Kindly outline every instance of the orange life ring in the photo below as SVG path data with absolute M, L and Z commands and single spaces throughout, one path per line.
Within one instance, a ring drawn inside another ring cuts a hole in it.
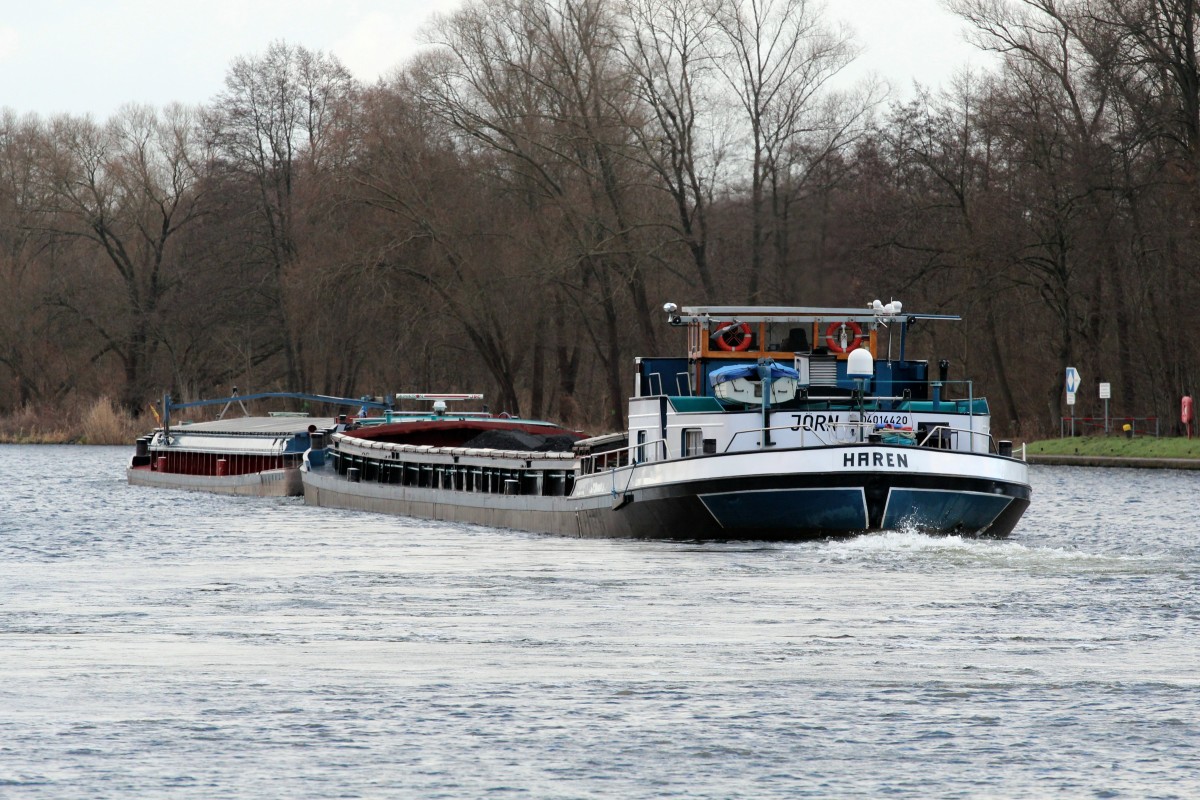
M 750 346 L 752 331 L 751 326 L 747 323 L 731 324 L 713 334 L 719 349 L 730 352 L 747 350 Z
M 853 321 L 830 323 L 826 330 L 826 340 L 828 347 L 832 352 L 841 353 L 852 351 L 862 343 L 862 331 L 859 325 Z M 845 347 L 841 346 L 839 334 L 843 326 L 849 329 L 853 334 L 853 338 Z

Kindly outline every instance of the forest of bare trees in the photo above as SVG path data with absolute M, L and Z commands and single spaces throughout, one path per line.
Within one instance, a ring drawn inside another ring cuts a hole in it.
M 854 305 L 898 297 L 911 310 L 963 314 L 964 322 L 929 327 L 917 345 L 991 399 L 996 430 L 1025 439 L 1058 431 L 1064 367 L 1076 365 L 1087 379 L 1076 413 L 1098 413 L 1096 381 L 1112 383 L 1114 414 L 1176 418 L 1179 395 L 1195 388 L 1200 356 L 1190 309 L 1200 296 L 1200 58 L 1195 0 L 947 0 L 1001 65 L 895 102 L 878 85 L 851 85 L 840 77 L 857 46 L 809 0 L 473 0 L 435 23 L 426 49 L 376 85 L 360 85 L 333 55 L 282 42 L 236 60 L 204 108 L 127 106 L 109 120 L 64 116 L 44 119 L 5 108 L 0 121 L 0 413 L 109 395 L 137 415 L 165 390 L 184 398 L 276 389 L 353 395 L 403 391 L 484 391 L 493 410 L 561 418 L 597 432 L 619 428 L 634 356 L 682 354 L 684 343 L 658 310 L 667 299 L 682 304 Z

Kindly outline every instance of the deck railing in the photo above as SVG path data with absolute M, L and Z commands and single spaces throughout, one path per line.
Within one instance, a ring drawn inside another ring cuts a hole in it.
M 581 463 L 581 474 L 592 474 L 629 466 L 638 466 L 653 461 L 644 458 L 643 454 L 654 448 L 661 452 L 661 460 L 669 460 L 671 456 L 669 445 L 665 438 L 641 442 L 596 454 L 584 456 Z
M 832 446 L 867 442 L 876 429 L 876 423 L 871 421 L 860 422 L 825 422 L 825 428 L 832 427 L 836 431 L 847 431 L 852 433 L 849 437 L 836 436 L 832 442 L 824 430 L 819 430 L 809 425 L 788 425 L 746 429 L 734 433 L 723 452 L 728 453 L 736 440 L 743 435 L 760 435 L 764 432 L 789 431 L 801 431 L 814 436 L 823 446 Z M 965 428 L 946 425 L 938 425 L 928 430 L 923 439 L 915 443 L 917 447 L 934 447 L 929 442 L 935 438 L 940 444 L 934 449 L 957 449 L 940 445 L 943 433 L 965 434 L 970 440 L 969 452 L 975 452 L 975 437 L 983 437 L 987 443 L 987 453 L 998 453 L 994 438 L 990 434 Z

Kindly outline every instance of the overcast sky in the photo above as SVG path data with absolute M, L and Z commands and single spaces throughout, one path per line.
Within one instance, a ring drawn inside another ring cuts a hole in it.
M 460 0 L 102 0 L 3 0 L 0 18 L 0 106 L 47 116 L 62 112 L 105 119 L 128 101 L 162 106 L 174 101 L 190 104 L 205 103 L 222 90 L 225 71 L 234 57 L 261 53 L 274 39 L 333 53 L 361 80 L 371 83 L 420 47 L 420 30 L 434 12 L 452 12 Z M 890 82 L 900 97 L 910 94 L 913 80 L 936 87 L 966 64 L 983 65 L 988 60 L 964 41 L 960 22 L 941 7 L 941 0 L 826 0 L 829 17 L 851 24 L 865 51 L 851 73 L 856 76 L 873 71 Z

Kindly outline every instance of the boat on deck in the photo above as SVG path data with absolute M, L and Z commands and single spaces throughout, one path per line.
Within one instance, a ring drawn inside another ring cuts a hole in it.
M 864 308 L 754 307 L 665 307 L 669 324 L 687 330 L 685 356 L 638 359 L 626 431 L 589 438 L 550 423 L 448 411 L 446 407 L 385 424 L 333 433 L 328 447 L 310 449 L 301 473 L 307 503 L 574 536 L 734 540 L 823 538 L 897 529 L 1001 537 L 1011 532 L 1031 500 L 1026 463 L 992 437 L 988 405 L 968 381 L 949 381 L 946 361 L 931 375 L 929 363 L 907 355 L 912 326 L 958 316 L 904 313 L 901 303 L 876 301 Z
M 385 404 L 369 398 L 352 399 L 300 393 L 270 392 L 239 396 L 235 391 L 231 397 L 178 403 L 165 394 L 162 404 L 161 426 L 137 440 L 135 453 L 127 469 L 127 481 L 132 485 L 255 496 L 300 496 L 303 492 L 299 469 L 304 453 L 315 444 L 322 447 L 322 439 L 349 425 L 352 420 L 345 415 L 315 418 L 301 412 L 270 412 L 262 417 L 249 414 L 244 403 L 264 399 L 298 399 L 325 404 L 352 405 L 361 410 L 380 408 Z M 190 423 L 172 420 L 173 414 L 186 409 L 224 404 L 217 420 Z M 224 417 L 235 402 L 240 406 L 244 416 Z

